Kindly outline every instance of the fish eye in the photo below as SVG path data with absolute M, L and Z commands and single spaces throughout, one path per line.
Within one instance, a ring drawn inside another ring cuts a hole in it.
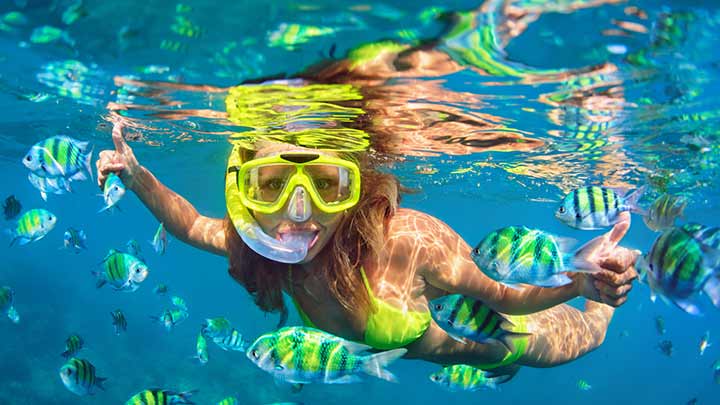
M 32 161 L 32 157 L 29 155 L 27 156 L 26 156 L 25 160 L 29 162 Z
M 252 350 L 251 352 L 251 356 L 257 359 L 259 358 L 259 354 L 258 354 L 257 350 Z
M 443 306 L 440 304 L 435 304 L 435 309 L 438 311 L 442 310 Z
M 66 373 L 68 376 L 72 374 L 72 369 L 68 368 L 67 370 L 66 368 Z
M 566 211 L 565 207 L 563 206 L 561 206 L 558 211 L 560 214 L 564 214 Z
M 437 382 L 439 379 L 440 378 L 436 375 L 432 375 L 430 378 L 432 381 Z

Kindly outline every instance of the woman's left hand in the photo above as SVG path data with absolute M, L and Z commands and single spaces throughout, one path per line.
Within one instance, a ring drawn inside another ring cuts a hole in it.
M 588 299 L 617 307 L 623 304 L 627 299 L 627 295 L 632 288 L 632 283 L 638 275 L 634 267 L 635 262 L 640 252 L 622 247 L 617 245 L 630 227 L 630 212 L 623 212 L 619 222 L 607 233 L 592 240 L 583 246 L 576 254 L 597 265 L 603 270 L 595 273 L 567 273 L 577 285 L 579 294 Z

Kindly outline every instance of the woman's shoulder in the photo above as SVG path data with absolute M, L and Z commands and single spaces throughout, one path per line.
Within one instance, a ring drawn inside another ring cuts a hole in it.
M 399 208 L 390 220 L 388 232 L 390 236 L 399 236 L 406 235 L 416 240 L 426 235 L 433 238 L 438 236 L 437 232 L 445 232 L 449 229 L 448 225 L 436 217 L 418 210 L 403 208 Z

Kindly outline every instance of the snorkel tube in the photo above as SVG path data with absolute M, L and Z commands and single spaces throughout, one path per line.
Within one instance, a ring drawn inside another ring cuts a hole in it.
M 298 263 L 305 259 L 314 235 L 302 234 L 280 240 L 276 239 L 265 233 L 250 212 L 241 201 L 237 183 L 240 179 L 236 178 L 239 172 L 227 170 L 225 181 L 225 193 L 227 210 L 234 227 L 244 243 L 261 256 L 274 261 L 291 264 Z M 242 163 L 240 147 L 235 144 L 228 161 L 228 168 L 239 167 Z

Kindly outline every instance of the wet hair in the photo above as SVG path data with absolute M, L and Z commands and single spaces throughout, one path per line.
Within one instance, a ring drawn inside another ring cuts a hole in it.
M 314 260 L 320 260 L 323 264 L 314 270 L 325 280 L 331 295 L 348 311 L 360 310 L 367 314 L 371 307 L 370 299 L 359 270 L 363 259 L 378 257 L 383 246 L 388 225 L 400 202 L 400 194 L 403 190 L 395 176 L 373 169 L 366 153 L 350 155 L 339 153 L 339 157 L 356 161 L 361 168 L 361 195 L 357 205 L 347 211 L 330 240 Z M 229 274 L 249 292 L 260 309 L 266 312 L 279 312 L 284 315 L 288 314 L 282 296 L 282 286 L 288 284 L 290 265 L 269 260 L 253 251 L 242 241 L 230 219 L 226 216 L 225 223 L 226 244 L 229 260 Z M 252 151 L 243 157 L 252 158 Z

